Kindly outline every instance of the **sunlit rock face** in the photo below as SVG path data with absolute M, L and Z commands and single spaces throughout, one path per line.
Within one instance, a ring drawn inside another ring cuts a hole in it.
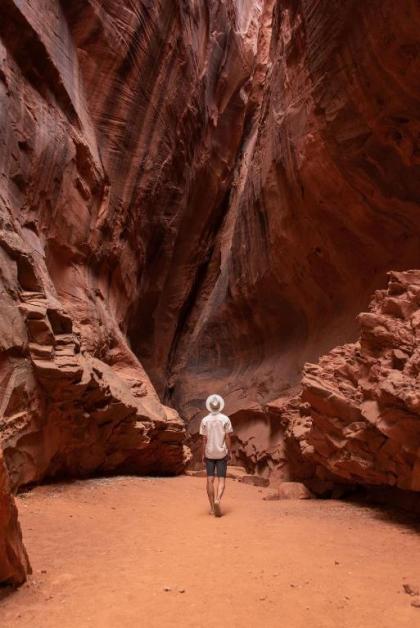
M 161 167 L 164 171 L 169 139 L 164 137 L 158 111 L 164 106 L 174 145 L 184 110 L 188 119 L 188 105 L 179 93 L 182 80 L 188 88 L 188 73 L 183 66 L 191 64 L 189 47 L 183 42 L 184 20 L 195 22 L 197 16 L 179 12 L 176 3 L 139 3 L 135 10 L 118 2 L 2 2 L 0 26 L 0 89 L 2 141 L 0 147 L 1 188 L 0 195 L 1 314 L 0 400 L 2 416 L 2 444 L 13 488 L 57 475 L 82 475 L 120 470 L 147 473 L 180 473 L 189 454 L 183 444 L 185 428 L 175 411 L 162 405 L 145 371 L 126 340 L 129 310 L 138 302 L 144 260 L 144 243 L 151 240 L 152 223 L 142 228 L 152 210 L 142 212 L 141 185 L 152 186 L 140 178 L 139 167 L 146 171 L 156 143 L 152 136 L 154 123 L 160 128 Z M 173 77 L 177 95 L 163 102 L 163 91 L 169 88 L 168 67 L 176 59 L 179 66 Z M 151 92 L 155 89 L 160 100 L 151 102 Z M 187 174 L 180 161 L 179 172 Z

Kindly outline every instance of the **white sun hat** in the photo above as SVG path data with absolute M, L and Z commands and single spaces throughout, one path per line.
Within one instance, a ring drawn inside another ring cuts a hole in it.
M 212 394 L 207 398 L 206 403 L 206 407 L 208 411 L 215 414 L 222 411 L 224 407 L 224 401 L 222 397 L 220 395 L 216 394 Z M 217 411 L 213 410 L 211 406 L 210 405 L 211 402 L 215 403 L 216 401 L 219 405 L 219 407 Z

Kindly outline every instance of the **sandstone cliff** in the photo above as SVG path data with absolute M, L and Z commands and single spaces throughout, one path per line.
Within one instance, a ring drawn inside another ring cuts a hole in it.
M 238 415 L 238 423 L 244 424 L 244 411 L 254 423 L 254 431 L 266 431 L 265 447 L 270 446 L 271 425 L 260 411 L 262 406 L 299 382 L 302 365 L 336 345 L 357 338 L 356 314 L 366 309 L 373 290 L 385 287 L 387 271 L 420 267 L 420 156 L 419 152 L 420 98 L 418 89 L 420 12 L 417 2 L 396 3 L 391 1 L 339 2 L 324 0 L 266 2 L 257 45 L 257 68 L 253 76 L 247 110 L 246 127 L 230 193 L 225 219 L 218 234 L 210 263 L 172 359 L 173 400 L 187 416 L 199 415 L 199 405 L 206 392 L 214 388 L 226 396 L 228 411 Z
M 0 147 L 0 283 L 1 287 L 0 374 L 1 442 L 13 490 L 50 476 L 83 476 L 95 472 L 180 473 L 189 455 L 183 443 L 186 428 L 175 411 L 162 405 L 141 364 L 126 341 L 127 313 L 138 296 L 137 281 L 142 268 L 142 240 L 147 241 L 148 233 L 138 235 L 142 218 L 138 206 L 137 171 L 152 139 L 152 127 L 160 105 L 150 102 L 153 83 L 164 80 L 171 56 L 163 55 L 161 72 L 157 71 L 155 53 L 165 41 L 174 61 L 178 51 L 176 43 L 182 36 L 182 21 L 175 4 L 131 6 L 120 13 L 120 2 L 18 2 L 6 0 L 1 7 L 0 32 L 0 87 L 2 136 Z M 4 496 L 0 519 L 11 535 L 5 546 L 5 579 L 20 582 L 26 566 L 16 558 L 6 559 L 14 542 L 12 501 Z M 167 108 L 174 139 L 179 111 L 174 111 L 169 102 Z M 179 83 L 188 52 L 180 61 L 174 82 Z M 9 485 L 6 475 L 1 490 Z

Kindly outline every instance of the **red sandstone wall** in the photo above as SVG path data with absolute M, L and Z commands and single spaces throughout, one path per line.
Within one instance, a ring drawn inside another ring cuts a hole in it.
M 26 578 L 26 574 L 31 570 L 25 550 L 22 544 L 22 539 L 20 526 L 17 517 L 17 510 L 12 497 L 10 494 L 10 490 L 7 473 L 3 460 L 3 455 L 0 448 L 0 583 L 14 586 L 22 584 Z
M 356 314 L 366 308 L 373 289 L 386 286 L 386 271 L 418 267 L 420 262 L 420 155 L 419 151 L 420 107 L 418 87 L 420 11 L 417 2 L 396 3 L 391 1 L 345 2 L 310 0 L 265 3 L 274 13 L 260 33 L 261 74 L 254 75 L 244 137 L 224 220 L 220 229 L 208 269 L 173 358 L 174 399 L 185 414 L 194 416 L 205 393 L 214 388 L 227 397 L 227 411 L 242 413 L 283 393 L 299 381 L 302 364 L 332 347 L 357 337 Z M 266 430 L 268 422 L 264 416 L 259 424 Z
M 319 466 L 318 476 L 323 468 L 338 477 L 354 483 L 395 487 L 405 490 L 420 491 L 420 388 L 419 384 L 420 366 L 420 271 L 408 271 L 403 273 L 391 273 L 387 290 L 377 291 L 368 311 L 358 316 L 361 331 L 359 342 L 336 348 L 321 358 L 318 364 L 306 364 L 304 372 L 299 417 L 287 418 L 287 405 L 284 415 L 305 459 Z
M 2 130 L 0 149 L 0 381 L 1 441 L 12 489 L 47 477 L 117 471 L 148 473 L 179 473 L 189 456 L 183 444 L 185 428 L 175 411 L 162 405 L 140 362 L 127 343 L 125 317 L 137 294 L 137 279 L 141 266 L 141 247 L 127 226 L 132 220 L 131 204 L 134 186 L 126 179 L 132 161 L 141 160 L 131 144 L 139 139 L 139 149 L 148 151 L 138 130 L 145 121 L 145 109 L 138 97 L 145 84 L 144 59 L 148 58 L 149 74 L 156 71 L 152 50 L 143 50 L 144 38 L 139 36 L 145 17 L 144 11 L 125 10 L 117 17 L 118 3 L 60 3 L 51 0 L 36 3 L 7 1 L 1 4 L 0 35 L 0 126 Z M 10 481 L 3 473 L 0 519 L 5 544 L 0 551 L 0 579 L 16 583 L 22 581 L 26 568 L 19 549 L 15 509 L 6 491 Z M 170 29 L 181 31 L 181 21 L 173 6 L 167 16 L 160 6 L 152 33 L 158 48 Z M 95 52 L 79 42 L 84 28 L 96 33 L 97 46 Z M 115 153 L 115 145 L 123 146 L 118 157 Z M 161 31 L 160 15 L 166 26 Z M 127 80 L 130 70 L 135 81 Z M 114 107 L 117 99 L 123 107 Z

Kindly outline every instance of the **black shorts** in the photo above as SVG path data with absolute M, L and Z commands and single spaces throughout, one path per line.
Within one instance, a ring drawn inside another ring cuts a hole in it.
M 217 475 L 217 477 L 226 477 L 228 459 L 228 455 L 224 458 L 220 459 L 211 459 L 205 458 L 207 476 L 213 476 Z M 217 471 L 217 473 L 214 472 Z

